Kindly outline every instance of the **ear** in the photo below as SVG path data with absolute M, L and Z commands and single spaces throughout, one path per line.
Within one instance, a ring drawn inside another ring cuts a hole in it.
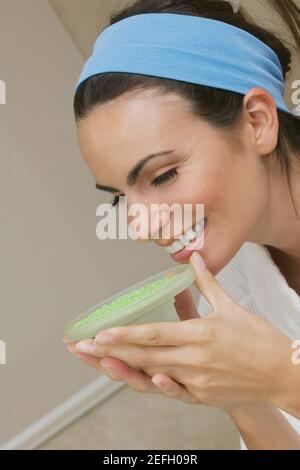
M 244 112 L 253 136 L 253 142 L 257 149 L 258 154 L 262 156 L 271 154 L 276 148 L 278 141 L 278 137 L 279 125 L 277 107 L 274 98 L 265 90 L 258 87 L 250 89 L 244 98 Z

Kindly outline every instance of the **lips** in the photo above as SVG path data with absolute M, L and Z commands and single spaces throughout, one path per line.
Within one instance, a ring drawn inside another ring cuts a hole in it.
M 204 231 L 192 242 L 189 245 L 178 252 L 170 255 L 174 261 L 181 263 L 187 263 L 189 259 L 193 252 L 198 250 L 202 248 L 204 244 L 204 239 L 207 233 L 208 228 L 208 224 L 206 219 L 205 227 Z

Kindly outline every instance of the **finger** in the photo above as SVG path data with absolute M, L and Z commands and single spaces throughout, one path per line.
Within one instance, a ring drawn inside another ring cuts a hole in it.
M 101 361 L 93 356 L 83 353 L 74 352 L 73 355 L 77 357 L 85 363 L 106 375 L 114 381 L 121 381 L 125 382 L 136 391 L 145 393 L 146 392 L 150 393 L 163 394 L 171 398 L 179 399 L 191 404 L 197 403 L 197 399 L 186 390 L 184 386 L 180 385 L 168 377 L 162 374 L 154 377 L 161 379 L 161 385 L 154 383 L 147 375 L 128 366 L 117 359 L 109 357 L 106 357 Z
M 95 341 L 96 344 L 111 344 L 130 343 L 148 346 L 178 346 L 188 344 L 198 340 L 195 330 L 196 324 L 199 329 L 201 328 L 200 322 L 203 320 L 198 315 L 197 319 L 186 320 L 182 322 L 168 322 L 141 324 L 117 327 L 109 329 L 103 330 L 96 336 Z M 199 330 L 197 335 L 200 335 Z M 109 342 L 110 335 L 111 337 Z
M 67 346 L 68 350 L 76 357 L 80 359 L 87 364 L 95 368 L 99 371 L 103 372 L 101 367 L 100 365 L 100 361 L 99 357 L 96 357 L 92 355 L 82 352 L 77 351 L 76 348 L 76 342 L 70 341 L 70 342 Z
M 64 336 L 62 340 L 64 343 L 68 344 L 71 340 L 66 336 Z
M 67 344 L 67 349 L 71 352 L 76 352 L 76 344 L 78 343 L 71 341 Z
M 225 301 L 232 301 L 232 298 L 228 295 L 217 281 L 211 272 L 206 268 L 205 263 L 203 259 L 199 253 L 195 251 L 189 259 L 189 263 L 193 266 L 196 273 L 196 278 L 194 283 L 198 289 L 204 296 L 209 303 L 213 306 L 214 310 L 223 305 Z
M 186 402 L 192 404 L 198 403 L 198 399 L 188 392 L 184 386 L 174 381 L 169 377 L 163 374 L 157 374 L 152 377 L 152 381 L 167 397 L 181 400 Z
M 86 364 L 94 368 L 98 371 L 109 377 L 111 379 L 115 381 L 122 381 L 119 377 L 114 371 L 109 369 L 102 366 L 101 365 L 100 361 L 102 360 L 97 357 L 93 356 L 86 353 L 76 352 L 72 352 L 72 354 Z
M 163 393 L 153 384 L 150 377 L 149 377 L 142 372 L 130 367 L 126 364 L 111 357 L 106 357 L 101 361 L 101 365 L 105 369 L 104 365 L 113 368 L 114 373 L 123 381 L 136 391 L 144 393 L 154 393 L 159 394 Z
M 197 318 L 201 317 L 201 316 L 197 310 L 196 306 L 195 306 L 192 294 L 189 288 L 184 289 L 182 292 L 175 296 L 175 301 L 174 305 L 178 315 L 181 321 Z
M 81 352 L 76 349 L 77 342 L 70 341 L 67 346 L 68 350 L 76 357 L 82 360 L 89 365 L 95 368 L 99 371 L 103 372 L 101 365 L 100 367 L 100 362 L 101 358 L 97 357 L 96 357 L 85 352 Z
M 90 366 L 101 372 L 104 372 L 100 364 L 100 359 L 85 353 L 76 352 L 72 352 L 73 355 L 84 362 L 85 363 Z
M 73 351 L 78 352 L 91 353 L 93 356 L 93 352 L 92 349 L 95 344 L 95 343 L 94 339 L 88 339 L 84 340 L 76 342 L 71 342 L 67 344 L 68 349 L 72 352 Z M 86 349 L 79 349 L 79 345 L 82 345 L 83 343 L 86 347 Z
M 77 343 L 71 342 L 68 346 L 69 351 L 71 352 L 79 358 L 99 371 L 107 375 L 114 380 L 122 380 L 128 383 L 128 379 L 123 375 L 126 374 L 130 371 L 136 371 L 136 368 L 142 367 L 148 359 L 144 359 L 140 351 L 137 351 L 138 346 L 130 345 L 126 345 L 126 350 L 124 346 L 118 347 L 117 344 L 114 348 L 110 347 L 108 353 L 107 347 L 95 345 L 91 339 L 86 341 Z M 93 355 L 86 352 L 79 351 L 78 348 L 83 345 L 94 346 Z M 109 362 L 106 360 L 106 363 L 113 365 L 114 370 L 107 369 L 102 366 L 101 359 L 106 359 L 109 356 Z M 175 354 L 174 357 L 169 360 L 173 364 L 176 356 Z M 144 375 L 142 370 L 140 374 Z
M 172 347 L 174 346 L 143 346 L 136 344 L 129 343 L 123 344 L 101 345 L 97 344 L 92 345 L 85 342 L 79 342 L 74 350 L 87 353 L 96 357 L 101 357 L 109 356 L 118 359 L 136 367 L 163 366 L 185 366 L 189 367 L 196 362 L 197 364 L 201 362 L 203 352 L 199 353 L 199 345 L 191 345 Z M 195 335 L 195 332 L 191 333 Z

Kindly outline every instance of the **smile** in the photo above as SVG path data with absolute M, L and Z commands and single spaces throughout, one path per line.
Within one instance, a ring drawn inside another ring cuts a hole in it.
M 206 224 L 206 218 L 202 218 L 197 224 L 192 227 L 192 229 L 188 229 L 178 240 L 176 240 L 170 245 L 164 248 L 169 254 L 174 254 L 180 251 L 191 243 L 198 237 L 201 235 L 205 228 Z

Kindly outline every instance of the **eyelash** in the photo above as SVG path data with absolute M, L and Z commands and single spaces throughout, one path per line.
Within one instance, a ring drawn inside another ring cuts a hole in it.
M 167 182 L 177 175 L 178 175 L 177 168 L 174 168 L 166 172 L 154 179 L 150 184 L 156 187 L 157 187 Z M 111 204 L 113 207 L 118 205 L 120 196 L 124 196 L 124 194 L 120 194 L 120 195 L 115 196 Z
M 111 206 L 113 207 L 118 205 L 119 203 L 119 198 L 122 196 L 124 196 L 124 194 L 120 194 L 120 195 L 115 196 L 112 202 L 111 201 Z
M 151 185 L 155 186 L 159 186 L 165 183 L 170 180 L 178 174 L 177 169 L 178 168 L 175 168 L 171 169 L 159 176 L 152 181 Z

